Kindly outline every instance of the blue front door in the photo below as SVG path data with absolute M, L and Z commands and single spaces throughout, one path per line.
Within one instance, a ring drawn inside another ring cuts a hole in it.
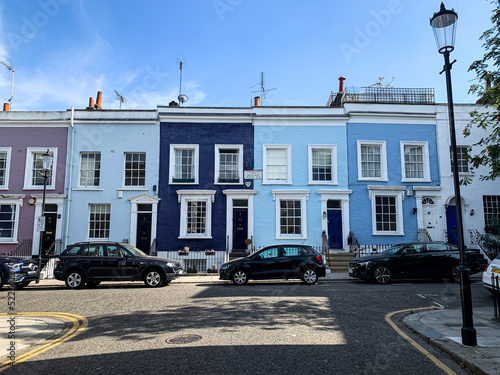
M 343 249 L 342 232 L 342 210 L 328 210 L 328 230 L 329 248 L 334 249 Z
M 446 209 L 447 231 L 448 243 L 456 245 L 458 245 L 459 241 L 458 240 L 457 217 L 456 207 L 454 206 L 448 206 Z

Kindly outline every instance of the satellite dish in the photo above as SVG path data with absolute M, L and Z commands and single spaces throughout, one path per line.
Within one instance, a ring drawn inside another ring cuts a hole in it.
M 178 97 L 179 103 L 182 104 L 188 101 L 188 97 L 186 95 L 182 94 L 181 93 Z

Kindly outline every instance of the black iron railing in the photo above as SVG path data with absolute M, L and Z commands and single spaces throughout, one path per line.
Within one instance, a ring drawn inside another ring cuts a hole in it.
M 378 103 L 389 104 L 435 104 L 434 89 L 430 88 L 398 88 L 376 87 L 364 87 L 361 92 L 347 92 L 344 98 L 344 102 Z

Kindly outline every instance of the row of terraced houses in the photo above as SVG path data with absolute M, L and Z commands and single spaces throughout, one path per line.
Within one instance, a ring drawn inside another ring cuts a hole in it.
M 182 260 L 184 267 L 219 267 L 233 251 L 245 251 L 276 243 L 304 243 L 338 252 L 348 252 L 352 243 L 370 246 L 422 240 L 457 242 L 457 224 L 450 155 L 450 140 L 447 105 L 435 103 L 433 89 L 405 89 L 373 88 L 357 94 L 346 94 L 341 87 L 338 94 L 332 94 L 327 105 L 315 107 L 269 107 L 257 105 L 245 108 L 181 107 L 175 103 L 152 110 L 106 110 L 97 105 L 86 109 L 46 112 L 0 111 L 0 252 L 24 255 L 56 253 L 73 242 L 100 240 L 126 241 L 147 252 Z M 472 177 L 472 184 L 461 187 L 466 246 L 477 249 L 477 236 L 485 231 L 500 205 L 500 186 L 498 181 L 479 181 L 481 170 L 470 173 L 466 160 L 460 159 L 460 175 Z M 477 104 L 456 104 L 455 115 L 459 155 L 463 154 L 474 141 L 484 135 L 478 133 L 464 139 L 462 132 Z M 44 231 L 40 232 L 36 221 L 42 214 L 43 175 L 40 156 L 48 151 L 54 159 L 47 181 Z M 183 257 L 179 253 L 187 247 L 190 251 Z

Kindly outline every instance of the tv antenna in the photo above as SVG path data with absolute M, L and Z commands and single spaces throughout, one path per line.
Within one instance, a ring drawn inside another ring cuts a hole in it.
M 5 62 L 1 60 L 0 59 L 0 63 L 5 66 L 8 70 L 10 70 L 12 74 L 11 77 L 11 95 L 8 101 L 11 109 L 12 109 L 13 90 L 14 78 L 14 71 L 13 67 L 9 65 Z
M 179 103 L 182 107 L 182 104 L 188 101 L 188 99 L 187 95 L 183 94 L 182 93 L 182 80 L 183 62 L 182 57 L 181 55 L 179 63 L 180 75 L 179 93 L 178 97 Z
M 260 90 L 258 91 L 251 91 L 254 92 L 260 92 L 260 98 L 261 104 L 263 104 L 265 97 L 266 93 L 273 90 L 276 90 L 276 88 L 268 89 L 266 90 L 264 87 L 264 74 L 265 73 L 261 72 L 261 82 L 252 86 L 251 87 L 251 88 L 256 86 L 260 84 Z
M 125 103 L 126 99 L 115 90 L 114 91 L 116 95 L 117 100 L 118 99 L 120 104 L 119 105 L 119 109 L 121 110 L 122 103 Z

